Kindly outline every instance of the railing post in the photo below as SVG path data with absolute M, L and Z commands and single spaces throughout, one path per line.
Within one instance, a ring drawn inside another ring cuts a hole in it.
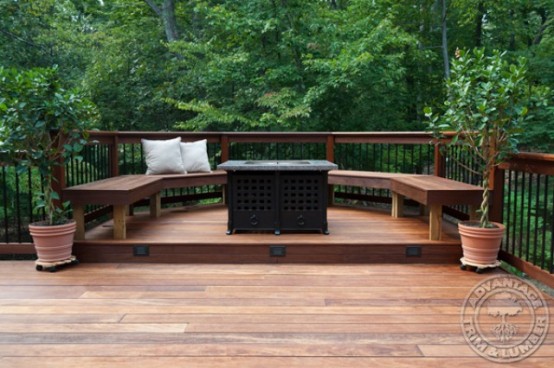
M 501 169 L 497 167 L 498 168 L 493 169 L 493 172 L 491 176 L 492 180 L 491 186 L 492 192 L 491 199 L 489 216 L 491 221 L 499 222 L 503 222 L 503 208 L 504 188 L 504 184 L 505 170 Z
M 444 157 L 442 153 L 441 152 L 440 145 L 443 144 L 439 141 L 434 144 L 434 175 L 436 176 L 443 177 L 445 176 Z
M 109 151 L 109 156 L 110 172 L 112 177 L 120 176 L 119 175 L 119 151 L 118 147 L 119 143 L 119 137 L 116 132 L 113 137 L 112 143 L 110 144 Z
M 327 135 L 326 144 L 326 160 L 330 162 L 334 162 L 335 157 L 334 156 L 334 145 L 335 143 L 334 134 L 330 133 Z M 334 185 L 328 185 L 328 204 L 332 207 L 335 203 L 334 189 Z
M 220 139 L 221 149 L 221 161 L 222 163 L 228 161 L 229 159 L 229 138 L 227 135 L 223 134 Z
M 58 165 L 54 166 L 52 169 L 52 179 L 51 184 L 52 190 L 56 193 L 61 197 L 62 191 L 66 186 L 65 169 L 64 161 L 62 157 L 59 157 L 58 161 Z M 53 200 L 54 205 L 59 208 L 62 204 L 60 200 Z M 59 141 L 54 142 L 54 146 L 59 147 L 61 145 Z M 51 132 L 51 136 L 53 139 L 57 139 L 55 134 Z M 58 149 L 63 149 L 62 146 Z
M 327 137 L 326 146 L 326 160 L 332 162 L 334 162 L 335 157 L 334 156 L 334 142 L 335 144 L 334 136 L 331 132 Z
M 60 159 L 60 165 L 54 166 L 52 172 L 53 176 L 51 184 L 53 191 L 57 193 L 61 196 L 62 194 L 62 190 L 67 186 L 65 178 L 65 167 L 63 163 L 62 159 Z M 61 207 L 61 200 L 53 200 L 55 207 Z

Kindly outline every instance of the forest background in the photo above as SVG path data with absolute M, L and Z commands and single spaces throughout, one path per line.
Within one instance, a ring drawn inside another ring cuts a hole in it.
M 449 62 L 457 49 L 483 48 L 489 53 L 496 49 L 507 52 L 510 59 L 527 57 L 532 84 L 554 88 L 554 1 L 548 0 L 243 0 L 0 0 L 0 66 L 21 69 L 40 67 L 56 68 L 64 86 L 79 88 L 97 106 L 100 118 L 97 128 L 108 130 L 315 131 L 418 131 L 426 129 L 423 107 L 441 105 L 444 98 L 444 80 L 449 76 Z M 554 107 L 539 111 L 528 123 L 522 142 L 525 150 L 554 152 Z

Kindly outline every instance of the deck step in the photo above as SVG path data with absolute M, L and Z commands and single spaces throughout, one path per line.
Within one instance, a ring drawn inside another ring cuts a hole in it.
M 160 218 L 153 219 L 147 214 L 138 214 L 128 219 L 128 239 L 115 241 L 111 237 L 111 222 L 107 222 L 87 232 L 86 240 L 76 242 L 74 252 L 81 262 L 139 262 L 186 263 L 311 263 L 318 264 L 341 263 L 457 263 L 461 255 L 460 243 L 454 226 L 447 226 L 440 241 L 429 241 L 427 218 L 414 215 L 401 218 L 392 218 L 387 209 L 373 209 L 369 210 L 349 207 L 335 206 L 328 209 L 330 236 L 316 233 L 284 233 L 278 236 L 270 232 L 248 232 L 226 235 L 227 223 L 227 210 L 222 205 L 204 208 L 185 208 L 165 210 Z

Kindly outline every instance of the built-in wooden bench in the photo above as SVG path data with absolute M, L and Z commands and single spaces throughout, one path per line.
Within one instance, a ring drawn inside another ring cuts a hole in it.
M 161 213 L 161 190 L 195 186 L 227 184 L 227 176 L 225 171 L 215 171 L 208 173 L 199 173 L 168 175 L 124 175 L 66 188 L 63 191 L 64 200 L 71 201 L 77 226 L 76 240 L 85 239 L 85 204 L 113 205 L 113 229 L 114 239 L 126 239 L 126 226 L 125 221 L 130 205 L 145 198 L 150 198 L 150 213 L 152 217 L 159 217 Z M 442 221 L 442 205 L 469 205 L 475 207 L 481 203 L 482 191 L 480 187 L 436 176 L 426 175 L 358 171 L 340 170 L 331 170 L 328 176 L 328 183 L 332 185 L 340 185 L 366 187 L 391 190 L 392 196 L 392 205 L 391 216 L 402 217 L 405 196 L 424 205 L 429 209 L 429 239 L 440 240 Z
M 226 184 L 227 180 L 226 172 L 218 170 L 207 173 L 174 174 L 168 175 L 129 175 L 119 176 L 66 188 L 63 191 L 63 198 L 71 202 L 73 209 L 73 215 L 77 225 L 76 240 L 83 240 L 85 236 L 85 205 L 113 205 L 113 233 L 114 239 L 126 239 L 126 217 L 130 205 L 145 198 L 150 198 L 150 214 L 154 217 L 159 217 L 161 213 L 161 191 L 165 189 L 191 187 L 196 186 Z
M 392 215 L 400 218 L 403 214 L 403 205 L 404 197 L 407 197 L 427 206 L 429 210 L 429 240 L 439 240 L 441 235 L 442 219 L 442 207 L 449 205 L 470 205 L 470 217 L 475 217 L 476 210 L 482 201 L 482 191 L 481 187 L 432 175 L 411 175 L 413 176 L 398 177 L 391 180 L 392 204 Z
M 441 235 L 442 221 L 442 205 L 468 205 L 472 207 L 470 216 L 474 216 L 475 210 L 482 200 L 482 189 L 477 186 L 456 181 L 432 175 L 424 175 L 389 173 L 361 171 L 335 170 L 329 172 L 328 180 L 329 184 L 389 189 L 392 195 L 392 203 L 391 216 L 396 217 L 402 217 L 404 198 L 407 197 L 424 205 L 429 209 L 429 240 L 439 240 Z

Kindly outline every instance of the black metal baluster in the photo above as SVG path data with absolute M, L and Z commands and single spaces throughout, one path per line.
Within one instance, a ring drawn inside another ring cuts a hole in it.
M 507 188 L 507 192 L 504 198 L 505 202 L 504 203 L 504 215 L 506 219 L 506 224 L 507 228 L 505 240 L 503 243 L 504 248 L 508 253 L 513 254 L 513 250 L 514 249 L 510 250 L 510 244 L 511 236 L 510 238 L 511 217 L 512 213 L 511 208 L 512 197 L 513 193 L 512 186 L 512 171 L 508 170 L 507 173 L 508 179 Z
M 2 197 L 3 201 L 2 205 L 3 209 L 4 219 L 3 217 L 4 227 L 4 242 L 9 244 L 9 232 L 10 228 L 9 223 L 8 206 L 9 208 L 7 194 L 8 190 L 7 185 L 7 171 L 5 166 L 2 166 L 2 185 L 3 193 Z
M 546 253 L 546 234 L 548 230 L 547 222 L 548 220 L 548 182 L 549 176 L 545 174 L 544 181 L 544 186 L 543 209 L 543 216 L 542 237 L 541 266 L 540 264 L 541 269 L 545 269 Z
M 550 273 L 554 273 L 554 234 L 551 234 L 550 254 L 550 260 L 549 271 Z M 552 218 L 550 226 L 551 232 L 554 232 L 554 216 L 550 215 L 552 216 Z M 554 193 L 552 196 L 552 208 L 554 208 Z
M 525 183 L 526 173 L 522 171 L 521 188 L 521 199 L 519 211 L 520 211 L 519 232 L 519 239 L 518 239 L 520 251 L 519 252 L 519 257 L 522 258 L 524 254 L 525 249 L 522 248 L 526 246 L 523 244 L 524 232 L 524 217 L 523 215 L 525 207 L 525 195 L 524 197 L 525 189 Z
M 514 175 L 514 191 L 513 189 L 514 197 L 514 207 L 512 213 L 514 214 L 512 224 L 511 222 L 512 228 L 512 241 L 514 245 L 514 249 L 512 253 L 515 256 L 518 250 L 517 247 L 518 246 L 516 241 L 517 227 L 517 218 L 518 220 L 517 211 L 517 195 L 519 186 L 518 183 L 518 173 L 517 171 L 513 171 Z M 516 256 L 521 257 L 521 253 L 520 254 Z
M 21 235 L 22 233 L 21 212 L 21 207 L 20 198 L 21 192 L 19 175 L 16 170 L 15 173 L 15 199 L 16 219 L 17 241 L 22 243 L 22 239 Z

